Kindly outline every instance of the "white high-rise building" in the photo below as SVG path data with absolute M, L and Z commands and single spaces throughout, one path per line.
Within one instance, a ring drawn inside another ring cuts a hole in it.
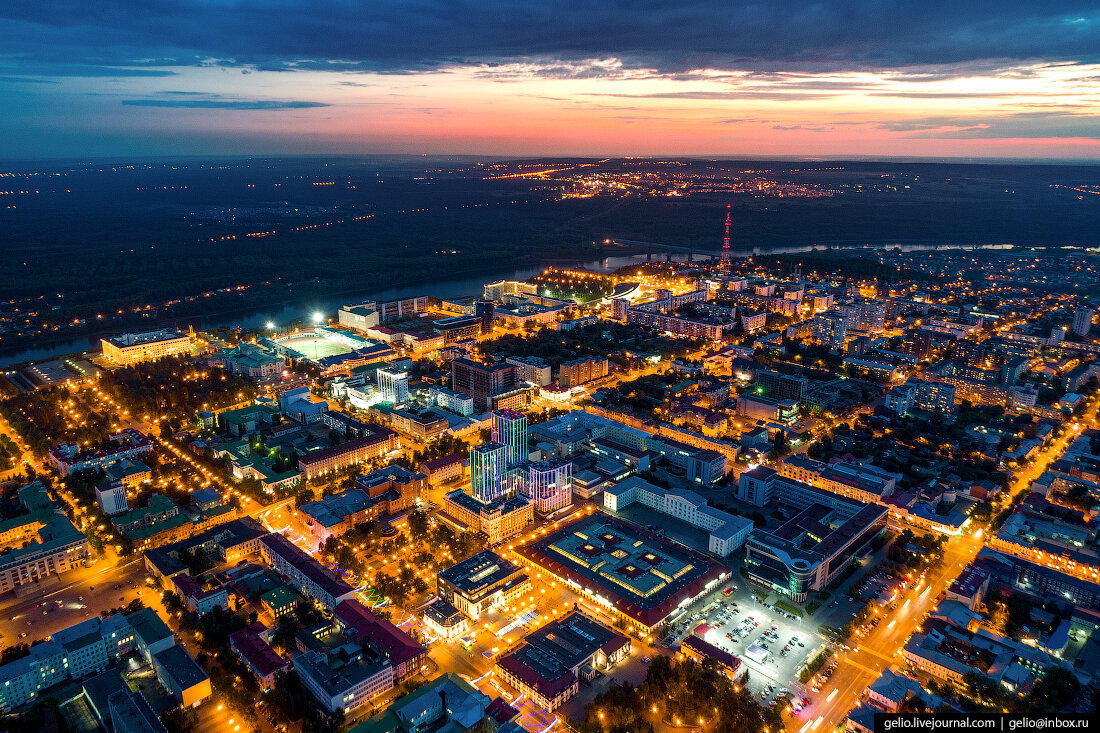
M 102 513 L 106 516 L 110 516 L 124 512 L 128 510 L 128 505 L 125 487 L 121 482 L 95 486 L 96 497 Z
M 1072 332 L 1082 337 L 1086 336 L 1090 333 L 1094 312 L 1092 309 L 1085 307 L 1078 307 L 1075 312 L 1072 328 Z
M 379 368 L 376 372 L 379 390 L 384 400 L 396 404 L 401 404 L 408 401 L 409 393 L 408 385 L 409 379 L 408 373 L 403 370 Z

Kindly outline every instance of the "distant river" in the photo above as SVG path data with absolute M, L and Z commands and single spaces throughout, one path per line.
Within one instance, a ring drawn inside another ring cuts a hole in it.
M 579 267 L 598 272 L 610 272 L 632 264 L 644 263 L 647 258 L 645 254 L 629 256 L 618 256 L 584 262 L 548 261 L 540 266 L 508 271 L 489 272 L 474 278 L 441 280 L 399 286 L 383 290 L 368 291 L 356 296 L 343 296 L 337 299 L 288 303 L 283 309 L 258 311 L 251 314 L 221 320 L 215 319 L 195 325 L 202 328 L 231 327 L 260 328 L 270 321 L 280 326 L 296 319 L 308 318 L 311 313 L 320 311 L 330 316 L 345 305 L 371 300 L 389 300 L 423 294 L 444 298 L 452 298 L 470 295 L 481 295 L 483 284 L 501 279 L 524 280 L 538 274 L 549 265 L 560 267 Z M 88 352 L 99 353 L 99 339 L 88 338 L 27 349 L 0 357 L 0 368 L 28 362 L 45 360 L 64 355 Z M 835 246 L 828 250 L 818 247 L 818 251 L 828 251 L 889 248 L 907 251 L 934 249 L 974 249 L 974 245 L 895 245 L 879 244 L 872 248 L 857 246 Z M 762 255 L 806 253 L 815 250 L 813 246 L 791 246 L 765 249 L 731 249 L 731 256 L 735 258 Z M 688 260 L 687 253 L 676 253 L 670 259 L 681 262 Z M 981 249 L 1011 249 L 1013 245 L 985 245 Z M 654 251 L 653 261 L 665 261 L 665 253 Z

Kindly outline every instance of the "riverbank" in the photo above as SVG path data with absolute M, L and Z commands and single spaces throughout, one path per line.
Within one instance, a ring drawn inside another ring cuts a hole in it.
M 488 269 L 479 264 L 440 263 L 451 273 L 445 279 L 442 272 L 422 277 L 404 277 L 400 285 L 385 287 L 332 289 L 330 284 L 318 279 L 297 283 L 269 283 L 250 286 L 251 292 L 225 294 L 231 297 L 240 296 L 241 300 L 230 306 L 219 307 L 210 301 L 204 301 L 214 307 L 200 315 L 171 315 L 147 318 L 137 317 L 125 323 L 110 321 L 78 338 L 59 338 L 55 341 L 35 339 L 28 344 L 0 345 L 0 368 L 18 367 L 23 364 L 91 351 L 99 353 L 99 338 L 125 332 L 163 327 L 188 328 L 260 328 L 271 322 L 279 326 L 295 320 L 306 319 L 314 312 L 333 314 L 344 305 L 370 300 L 388 300 L 422 294 L 448 298 L 480 294 L 485 283 L 502 279 L 525 280 L 544 270 L 546 266 L 583 268 L 598 272 L 611 272 L 622 267 L 647 261 L 647 255 L 636 253 L 636 251 L 596 259 L 572 258 L 542 258 L 506 268 Z M 802 254 L 811 252 L 849 254 L 899 248 L 906 250 L 978 249 L 989 250 L 1013 249 L 1013 245 L 899 244 L 894 245 L 821 247 L 815 245 L 743 249 L 730 252 L 734 258 L 768 255 Z M 689 254 L 676 252 L 670 259 L 679 262 L 687 261 Z M 665 261 L 664 253 L 654 253 L 653 261 Z M 282 303 L 282 307 L 269 307 L 273 303 Z

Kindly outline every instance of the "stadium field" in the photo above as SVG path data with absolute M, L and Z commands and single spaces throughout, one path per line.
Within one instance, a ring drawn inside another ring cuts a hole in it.
M 311 360 L 315 360 L 330 356 L 350 353 L 351 349 L 336 342 L 314 336 L 295 336 L 279 340 L 280 343 L 301 353 Z

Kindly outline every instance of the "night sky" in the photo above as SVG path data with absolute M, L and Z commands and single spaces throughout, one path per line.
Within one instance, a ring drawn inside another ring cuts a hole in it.
M 1100 7 L 1092 2 L 904 2 L 897 0 L 830 2 L 683 2 L 567 0 L 557 2 L 344 0 L 11 0 L 0 5 L 0 152 L 2 158 L 241 154 L 378 153 L 520 155 L 941 156 L 945 157 L 1100 158 Z

